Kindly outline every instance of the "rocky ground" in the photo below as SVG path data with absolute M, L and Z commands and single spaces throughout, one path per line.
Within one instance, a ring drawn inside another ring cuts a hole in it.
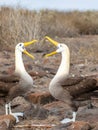
M 60 63 L 60 54 L 58 54 L 52 57 L 46 58 L 48 59 L 43 58 L 43 55 L 52 51 L 56 49 L 48 43 L 39 43 L 38 45 L 34 45 L 34 48 L 32 49 L 29 48 L 29 52 L 35 56 L 35 60 L 32 60 L 26 56 L 23 56 L 26 69 L 30 74 L 34 80 L 34 89 L 35 93 L 29 94 L 29 98 L 32 104 L 28 103 L 24 98 L 20 97 L 16 97 L 11 103 L 13 112 L 17 112 L 19 111 L 24 112 L 24 117 L 20 118 L 20 122 L 16 124 L 15 119 L 11 116 L 5 116 L 4 113 L 5 115 L 4 103 L 2 98 L 0 98 L 0 130 L 7 130 L 8 128 L 14 130 L 30 130 L 34 129 L 35 130 L 39 129 L 52 130 L 98 130 L 98 92 L 97 88 L 94 92 L 91 92 L 87 95 L 80 98 L 78 98 L 78 102 L 83 105 L 78 108 L 76 122 L 71 122 L 66 124 L 62 124 L 60 120 L 65 119 L 67 110 L 69 109 L 68 106 L 60 101 L 55 100 L 50 94 L 48 88 L 48 86 L 51 80 L 55 74 L 57 70 Z M 73 38 L 65 38 L 59 39 L 61 38 L 54 38 L 58 41 L 66 43 L 69 46 L 71 54 L 70 75 L 71 77 L 80 76 L 94 76 L 94 74 L 97 78 L 98 70 L 98 36 L 81 36 L 83 37 Z M 12 74 L 14 71 L 14 47 L 15 46 L 7 48 L 6 46 L 3 50 L 1 48 L 0 55 L 0 76 Z M 89 106 L 90 101 L 93 105 L 94 106 Z M 37 104 L 37 105 L 36 109 L 33 104 Z

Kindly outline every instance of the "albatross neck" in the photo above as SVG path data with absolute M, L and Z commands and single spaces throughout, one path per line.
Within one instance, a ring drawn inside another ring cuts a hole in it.
M 25 69 L 22 57 L 22 52 L 18 51 L 20 50 L 15 50 L 15 71 L 16 75 L 20 76 L 20 78 L 26 82 L 28 82 L 32 84 L 33 84 L 33 80 L 30 75 L 29 75 Z
M 65 77 L 67 77 L 69 73 L 70 63 L 70 54 L 69 49 L 66 45 L 66 47 L 61 53 L 62 58 L 61 59 L 61 63 L 56 74 L 53 79 L 54 80 L 59 81 L 65 79 L 67 78 Z

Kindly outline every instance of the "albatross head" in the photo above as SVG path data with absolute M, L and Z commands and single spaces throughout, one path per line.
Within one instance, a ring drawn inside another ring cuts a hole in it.
M 59 42 L 55 41 L 49 37 L 47 36 L 44 38 L 46 39 L 51 42 L 51 43 L 57 47 L 57 50 L 45 55 L 45 57 L 47 57 L 51 56 L 55 54 L 64 52 L 65 51 L 69 56 L 69 48 L 67 47 L 68 46 L 62 43 L 57 43 Z
M 18 43 L 15 48 L 16 52 L 18 52 L 22 53 L 22 52 L 29 56 L 30 57 L 34 59 L 34 56 L 27 52 L 25 47 L 36 42 L 37 42 L 37 40 L 33 40 L 33 41 L 22 43 Z

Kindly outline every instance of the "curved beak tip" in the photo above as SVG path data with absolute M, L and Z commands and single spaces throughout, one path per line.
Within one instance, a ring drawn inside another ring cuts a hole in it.
M 56 46 L 58 46 L 58 42 L 56 41 L 54 41 L 54 40 L 47 36 L 45 36 L 45 39 L 49 41 Z
M 24 42 L 24 46 L 27 46 L 32 44 L 38 42 L 38 40 L 33 40 L 29 42 Z

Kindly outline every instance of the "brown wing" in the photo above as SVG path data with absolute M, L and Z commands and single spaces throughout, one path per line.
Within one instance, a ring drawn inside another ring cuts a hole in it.
M 97 89 L 98 89 L 97 85 L 96 87 L 97 82 L 96 79 L 95 79 L 91 77 L 84 77 L 80 78 L 82 77 L 78 78 L 80 77 L 74 77 L 76 78 L 71 78 L 67 80 L 66 78 L 65 84 L 65 86 L 63 81 L 62 86 L 62 87 L 68 91 L 69 91 L 72 96 L 76 97 L 80 95 L 81 94 L 96 90 Z
M 67 79 L 62 82 L 62 86 L 64 87 L 65 86 L 71 86 L 79 83 L 85 78 L 81 77 L 68 77 Z
M 19 77 L 13 74 L 14 75 L 0 76 L 0 95 L 7 95 L 7 94 L 9 91 L 9 89 L 15 86 L 16 86 L 19 81 Z
M 19 82 L 19 77 L 14 74 L 12 75 L 0 76 L 0 82 L 9 83 L 13 83 L 11 82 L 15 83 L 13 82 Z

